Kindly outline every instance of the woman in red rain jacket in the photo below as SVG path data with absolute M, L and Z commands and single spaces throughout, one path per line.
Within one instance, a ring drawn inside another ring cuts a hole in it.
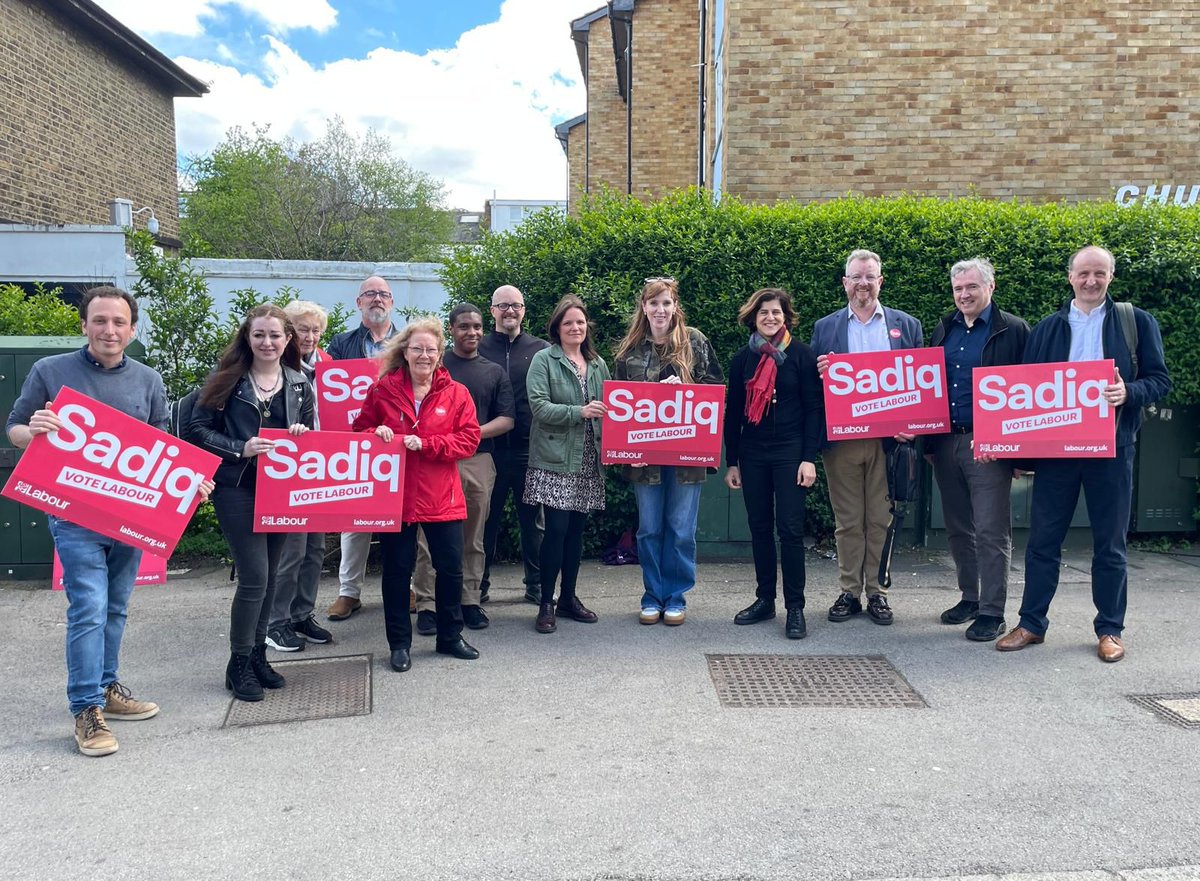
M 352 429 L 376 434 L 385 444 L 402 443 L 406 452 L 400 533 L 381 533 L 383 603 L 392 667 L 398 672 L 409 670 L 412 630 L 409 609 L 410 584 L 416 556 L 416 531 L 419 524 L 426 537 L 435 574 L 437 629 L 436 652 L 467 660 L 479 658 L 479 652 L 462 639 L 461 591 L 462 587 L 463 527 L 467 508 L 456 462 L 474 454 L 481 439 L 475 405 L 466 387 L 452 380 L 441 362 L 446 340 L 439 320 L 430 318 L 411 322 L 391 339 L 380 356 L 381 377 L 369 390 Z

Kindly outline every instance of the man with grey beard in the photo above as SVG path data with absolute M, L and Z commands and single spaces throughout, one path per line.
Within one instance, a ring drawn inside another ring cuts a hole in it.
M 372 358 L 378 356 L 385 344 L 397 331 L 392 321 L 393 299 L 388 282 L 379 276 L 370 276 L 360 286 L 356 302 L 362 317 L 360 327 L 335 336 L 329 344 L 328 353 L 333 360 Z M 339 569 L 339 595 L 326 612 L 330 620 L 346 620 L 361 607 L 360 597 L 370 548 L 371 533 L 341 533 L 341 563 Z

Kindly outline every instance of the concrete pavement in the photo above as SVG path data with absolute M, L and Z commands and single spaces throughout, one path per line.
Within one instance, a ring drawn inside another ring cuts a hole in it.
M 749 564 L 703 564 L 685 626 L 637 624 L 640 569 L 584 563 L 579 594 L 602 616 L 597 625 L 562 622 L 556 635 L 537 635 L 514 568 L 501 570 L 488 608 L 492 627 L 466 636 L 484 655 L 466 663 L 433 654 L 433 638 L 414 636 L 413 670 L 399 675 L 388 669 L 376 575 L 359 615 L 329 624 L 337 643 L 277 659 L 374 653 L 374 707 L 368 716 L 232 729 L 221 728 L 230 697 L 222 686 L 231 586 L 223 569 L 174 578 L 166 587 L 138 588 L 130 613 L 120 676 L 136 695 L 163 704 L 155 720 L 112 724 L 122 749 L 105 759 L 77 755 L 64 696 L 63 597 L 12 583 L 0 585 L 0 612 L 9 626 L 0 653 L 8 712 L 0 718 L 0 878 L 541 879 L 739 879 L 1001 878 L 1007 881 L 1162 881 L 1200 878 L 1200 730 L 1176 727 L 1129 700 L 1126 695 L 1199 692 L 1200 559 L 1133 554 L 1126 661 L 1110 666 L 1096 660 L 1085 558 L 1069 558 L 1046 643 L 1009 656 L 937 622 L 938 613 L 958 599 L 947 557 L 909 554 L 894 567 L 895 626 L 879 628 L 864 616 L 836 625 L 823 615 L 836 594 L 834 562 L 809 556 L 808 639 L 785 641 L 782 620 L 736 628 L 731 616 L 753 597 Z M 705 653 L 885 654 L 929 705 L 924 709 L 730 709 L 717 703 Z M 1022 581 L 1015 571 L 1008 622 L 1014 626 Z M 323 580 L 319 611 L 336 595 L 336 577 Z

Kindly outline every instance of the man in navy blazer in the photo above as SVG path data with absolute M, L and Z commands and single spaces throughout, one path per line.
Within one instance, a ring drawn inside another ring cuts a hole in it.
M 879 583 L 878 571 L 889 520 L 886 456 L 881 439 L 826 440 L 822 454 L 836 526 L 835 535 L 841 592 L 828 613 L 829 620 L 842 623 L 863 610 L 861 595 L 866 592 L 868 614 L 875 623 L 889 626 L 894 619 L 883 587 Z M 830 354 L 850 354 L 922 347 L 924 342 L 921 323 L 908 313 L 883 306 L 878 300 L 883 281 L 881 258 L 871 251 L 859 249 L 848 255 L 843 283 L 849 305 L 815 322 L 811 345 L 818 358 L 818 371 L 824 376 Z M 896 441 L 907 442 L 912 438 L 899 435 Z
M 1135 444 L 1142 421 L 1142 408 L 1164 398 L 1172 388 L 1165 361 L 1160 329 L 1153 315 L 1133 307 L 1136 343 L 1122 331 L 1118 306 L 1107 291 L 1115 275 L 1115 259 L 1109 250 L 1091 245 L 1074 253 L 1068 263 L 1068 276 L 1075 298 L 1034 326 L 1024 352 L 1025 364 L 1114 359 L 1114 378 L 1103 397 L 1117 412 L 1114 458 L 1046 459 L 1037 461 L 1031 503 L 1030 533 L 1026 551 L 1026 577 L 1018 627 L 997 642 L 997 650 L 1008 652 L 1043 642 L 1049 625 L 1048 610 L 1058 585 L 1062 546 L 1082 488 L 1086 503 L 1093 541 L 1091 575 L 1098 657 L 1105 662 L 1117 662 L 1126 655 L 1122 639 L 1127 598 L 1126 538 L 1130 520 Z

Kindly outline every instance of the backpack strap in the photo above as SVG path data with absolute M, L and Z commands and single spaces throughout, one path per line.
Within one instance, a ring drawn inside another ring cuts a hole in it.
M 1114 302 L 1117 317 L 1123 336 L 1131 354 L 1134 375 L 1129 378 L 1134 379 L 1138 378 L 1139 365 L 1137 353 L 1139 338 L 1135 317 L 1134 308 L 1130 302 Z

